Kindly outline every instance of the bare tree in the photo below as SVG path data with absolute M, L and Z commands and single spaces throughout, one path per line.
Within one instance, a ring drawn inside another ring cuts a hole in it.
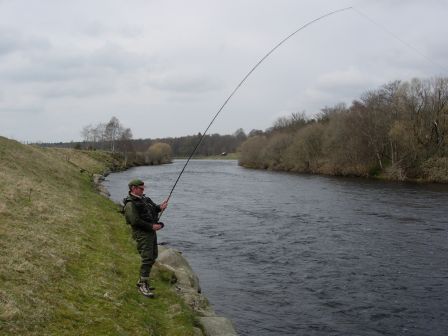
M 119 121 L 116 117 L 112 117 L 108 123 L 106 124 L 105 131 L 105 138 L 110 144 L 110 150 L 115 153 L 115 148 L 116 142 L 120 137 L 123 131 L 123 128 Z
M 94 130 L 94 129 L 92 125 L 86 125 L 88 126 L 84 126 L 81 132 L 82 137 L 84 142 L 90 147 L 93 147 L 93 142 L 94 136 L 93 138 Z
M 132 143 L 132 136 L 133 138 L 132 132 L 130 128 L 125 128 L 120 135 L 119 141 L 118 144 L 119 144 L 118 148 L 121 153 L 123 153 L 125 161 L 125 165 L 127 165 L 129 153 L 134 151 Z
M 108 123 L 100 123 L 95 126 L 90 125 L 86 126 L 82 129 L 81 134 L 85 142 L 90 142 L 92 148 L 99 149 L 108 149 L 114 152 L 118 150 L 119 151 L 126 155 L 129 151 L 133 150 L 131 141 L 132 139 L 132 132 L 130 128 L 124 128 L 116 117 L 112 117 Z

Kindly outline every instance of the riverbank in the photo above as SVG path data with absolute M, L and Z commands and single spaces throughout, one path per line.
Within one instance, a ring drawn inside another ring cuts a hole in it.
M 228 153 L 217 155 L 210 155 L 206 156 L 198 155 L 194 155 L 192 159 L 199 160 L 238 160 L 239 158 L 239 153 L 235 152 L 236 153 Z M 188 157 L 175 157 L 172 159 L 188 159 Z
M 427 184 L 435 183 L 442 184 L 448 184 L 448 161 L 440 165 L 436 172 L 429 176 L 416 178 L 417 177 L 412 178 L 405 176 L 401 171 L 394 168 L 387 168 L 382 171 L 373 171 L 370 173 L 365 173 L 363 174 L 352 171 L 345 171 L 327 169 L 323 168 L 310 171 L 309 169 L 292 168 L 288 168 L 280 166 L 271 166 L 261 165 L 259 166 L 250 164 L 242 163 L 239 160 L 238 165 L 246 169 L 263 170 L 268 171 L 309 175 L 318 175 L 332 177 L 342 177 L 340 178 L 348 177 L 364 179 L 369 179 L 394 182 L 403 182 Z
M 126 168 L 117 158 L 107 153 L 96 151 L 91 152 L 30 146 L 0 137 L 0 261 L 2 265 L 0 272 L 0 334 L 5 335 L 110 335 L 119 334 L 142 335 L 199 335 L 201 323 L 198 316 L 177 293 L 173 278 L 174 271 L 162 266 L 155 268 L 154 281 L 157 288 L 158 299 L 149 300 L 138 293 L 135 287 L 135 275 L 139 260 L 127 226 L 123 224 L 123 218 L 112 201 L 98 194 L 92 182 L 93 175 Z

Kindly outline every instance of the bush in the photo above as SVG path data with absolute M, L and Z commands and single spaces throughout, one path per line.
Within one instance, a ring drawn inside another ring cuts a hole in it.
M 146 164 L 153 165 L 157 165 L 162 164 L 171 163 L 171 157 L 172 153 L 171 146 L 165 143 L 156 143 L 152 145 L 148 148 L 148 149 L 145 156 L 145 160 Z
M 264 150 L 268 142 L 265 136 L 258 135 L 249 138 L 241 145 L 240 150 L 240 154 L 239 165 L 249 168 L 265 168 L 263 161 L 264 154 Z
M 438 157 L 436 158 L 430 158 L 422 165 L 422 169 L 424 174 L 424 178 L 429 181 L 434 182 L 441 182 L 448 183 L 448 157 Z

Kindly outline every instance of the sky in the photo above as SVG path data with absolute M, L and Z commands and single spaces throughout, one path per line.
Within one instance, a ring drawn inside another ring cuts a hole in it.
M 349 104 L 367 91 L 374 90 L 391 81 L 448 76 L 448 19 L 448 0 L 354 0 L 350 1 L 338 0 L 110 0 L 0 0 L 0 135 L 23 142 L 53 142 L 80 141 L 83 127 L 107 122 L 113 117 L 118 118 L 122 125 L 131 129 L 135 139 L 173 137 L 195 134 L 203 131 L 234 88 L 260 59 L 281 40 L 305 24 L 329 12 L 348 7 L 355 8 L 332 15 L 305 28 L 275 51 L 249 78 L 230 101 L 210 129 L 210 133 L 231 134 L 241 127 L 247 133 L 254 129 L 266 130 L 280 117 L 303 111 L 310 118 L 325 107 L 343 103 Z

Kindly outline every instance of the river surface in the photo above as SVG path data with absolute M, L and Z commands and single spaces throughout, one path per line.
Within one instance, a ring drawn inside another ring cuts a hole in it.
M 167 225 L 159 234 L 159 240 L 183 252 L 200 279 L 202 289 L 218 314 L 231 319 L 240 335 L 272 336 L 283 335 L 372 335 L 448 335 L 448 186 L 406 184 L 358 179 L 289 174 L 243 169 L 235 161 L 192 160 L 175 190 L 169 207 L 161 219 Z M 128 180 L 141 177 L 149 186 L 145 192 L 159 204 L 169 193 L 185 161 L 176 161 L 171 165 L 135 168 L 108 176 L 105 183 L 116 202 L 126 196 Z

